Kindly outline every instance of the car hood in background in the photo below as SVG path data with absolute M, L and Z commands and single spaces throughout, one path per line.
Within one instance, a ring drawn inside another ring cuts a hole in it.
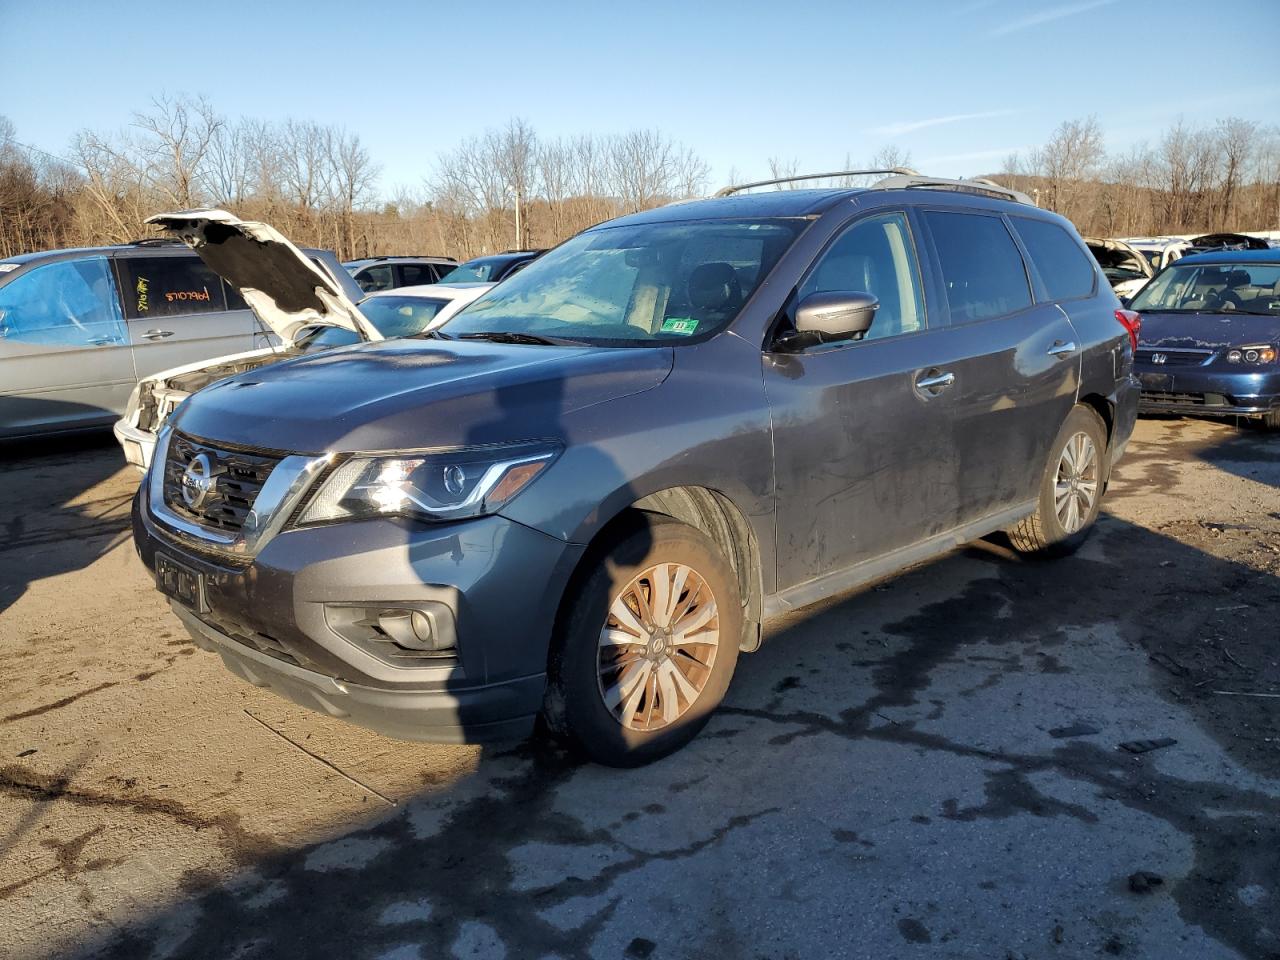
M 291 344 L 304 328 L 320 324 L 348 329 L 368 341 L 384 339 L 337 283 L 273 227 L 260 222 L 242 221 L 227 211 L 214 209 L 157 214 L 146 219 L 187 243 L 209 267 L 235 288 L 264 323 L 287 344 Z
M 1154 271 L 1148 259 L 1138 250 L 1126 242 L 1112 239 L 1085 237 L 1086 244 L 1097 261 L 1103 268 L 1114 267 L 1132 270 L 1146 278 L 1150 278 Z M 1120 281 L 1127 284 L 1133 281 Z
M 656 387 L 670 372 L 674 356 L 672 347 L 630 348 L 513 345 L 479 341 L 403 339 L 327 351 L 263 367 L 216 382 L 188 399 L 173 422 L 178 430 L 210 441 L 301 453 L 391 451 L 560 437 L 563 418 L 574 411 Z
M 1227 313 L 1196 313 L 1178 314 L 1143 311 L 1140 345 L 1149 348 L 1214 348 L 1226 346 L 1280 345 L 1280 317 L 1235 312 Z

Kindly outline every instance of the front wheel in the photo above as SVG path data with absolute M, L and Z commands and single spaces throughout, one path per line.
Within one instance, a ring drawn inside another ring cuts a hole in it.
M 608 549 L 588 562 L 594 564 L 569 598 L 570 612 L 562 624 L 550 657 L 544 717 L 549 728 L 594 761 L 611 766 L 639 766 L 671 753 L 696 736 L 724 696 L 735 667 L 742 631 L 742 613 L 736 575 L 711 541 L 698 530 L 667 518 L 645 514 Z
M 1099 512 L 1105 476 L 1106 429 L 1096 412 L 1085 406 L 1075 406 L 1056 437 L 1042 477 L 1036 511 L 1007 532 L 1013 546 L 1020 552 L 1045 555 L 1064 555 L 1077 549 L 1087 537 Z

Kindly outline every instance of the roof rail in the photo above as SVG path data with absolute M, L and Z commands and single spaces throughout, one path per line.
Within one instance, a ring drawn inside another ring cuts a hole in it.
M 717 191 L 713 196 L 717 198 L 726 197 L 738 192 L 758 187 L 810 180 L 854 176 L 895 175 L 902 177 L 919 176 L 916 172 L 908 168 L 886 168 L 884 169 L 868 169 L 846 170 L 822 173 L 797 175 L 727 186 Z
M 430 254 L 390 254 L 388 255 L 373 255 L 354 258 L 356 260 L 380 261 L 394 259 L 427 259 L 442 260 L 450 262 L 457 262 L 456 258 L 442 255 Z
M 948 190 L 992 196 L 1030 205 L 1035 205 L 1033 200 L 1027 194 L 999 185 L 986 178 L 964 179 L 955 179 L 928 177 L 912 173 L 886 177 L 873 185 L 871 189 L 894 189 L 927 188 Z
M 128 245 L 135 246 L 183 245 L 183 241 L 175 237 L 151 237 L 147 238 L 142 238 L 130 241 Z

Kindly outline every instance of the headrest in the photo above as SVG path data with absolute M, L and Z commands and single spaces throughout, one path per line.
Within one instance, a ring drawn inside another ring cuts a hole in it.
M 689 299 L 692 305 L 703 310 L 723 310 L 735 307 L 740 303 L 742 295 L 736 272 L 732 266 L 725 262 L 710 262 L 701 264 L 692 271 L 687 284 Z

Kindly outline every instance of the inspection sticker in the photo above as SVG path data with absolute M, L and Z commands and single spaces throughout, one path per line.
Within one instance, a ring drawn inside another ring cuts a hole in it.
M 690 335 L 694 333 L 698 324 L 698 320 L 690 318 L 669 318 L 663 321 L 661 329 L 662 332 L 684 335 Z

